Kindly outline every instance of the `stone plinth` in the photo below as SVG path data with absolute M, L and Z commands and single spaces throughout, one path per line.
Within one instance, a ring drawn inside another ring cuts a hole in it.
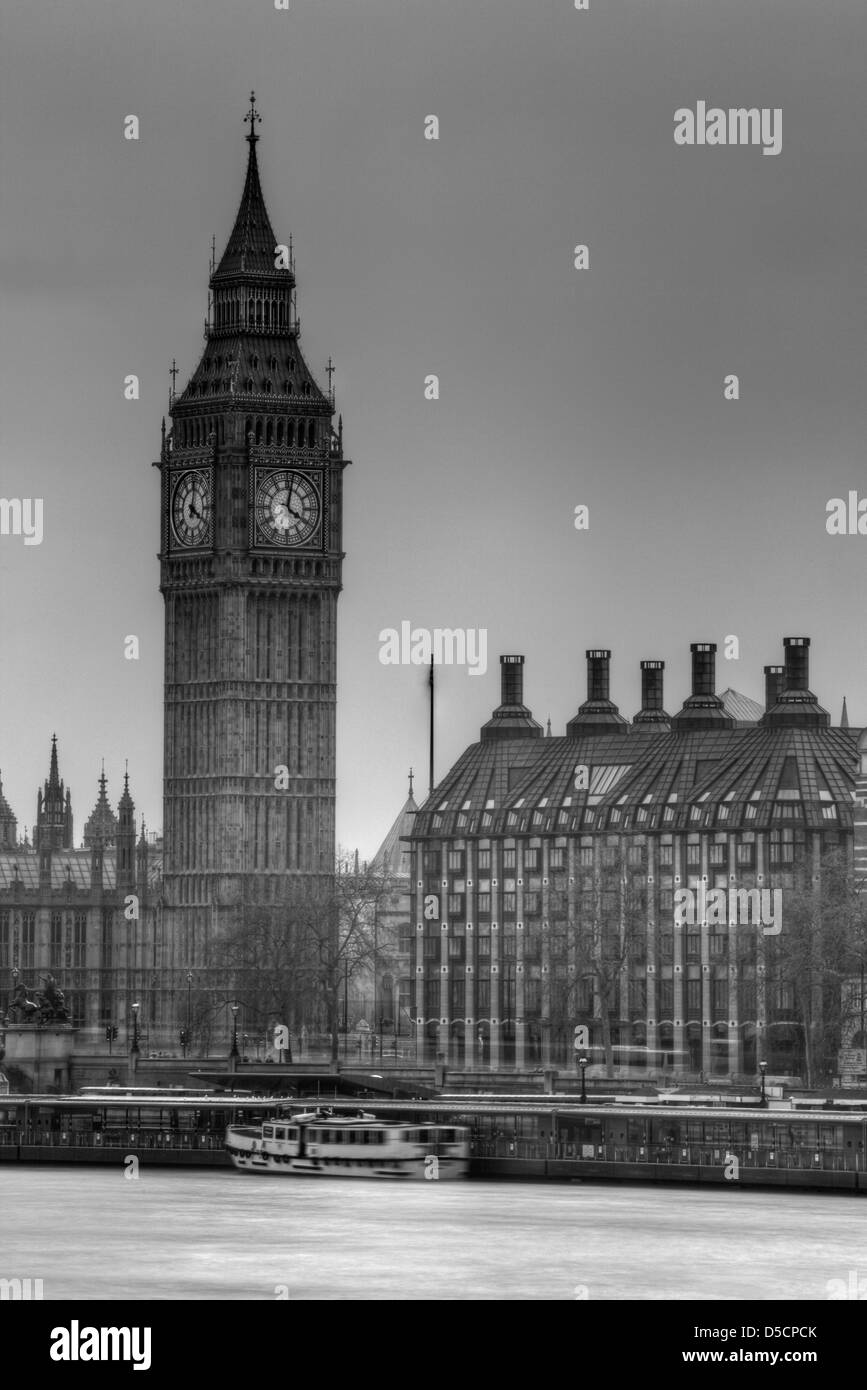
M 29 1080 L 33 1091 L 37 1093 L 55 1089 L 66 1092 L 70 1090 L 70 1062 L 77 1030 L 68 1024 L 59 1023 L 42 1025 L 17 1023 L 8 1025 L 5 1029 L 6 1056 L 4 1065 L 7 1070 L 18 1068 Z

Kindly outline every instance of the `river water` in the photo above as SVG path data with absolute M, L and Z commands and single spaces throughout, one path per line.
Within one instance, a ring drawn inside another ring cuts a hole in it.
M 519 1300 L 632 1299 L 828 1299 L 828 1280 L 867 1279 L 867 1200 L 845 1195 L 595 1184 L 543 1185 L 483 1182 L 391 1184 L 360 1180 L 310 1179 L 206 1170 L 144 1169 L 131 1181 L 119 1168 L 3 1165 L 0 1169 L 0 1278 L 42 1278 L 44 1299 L 446 1299 Z

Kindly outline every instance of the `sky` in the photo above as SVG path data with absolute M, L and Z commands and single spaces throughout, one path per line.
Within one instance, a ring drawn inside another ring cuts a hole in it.
M 54 731 L 81 838 L 103 757 L 114 803 L 128 759 L 133 797 L 152 829 L 162 826 L 162 600 L 159 590 L 159 441 L 174 356 L 184 386 L 201 356 L 211 235 L 220 254 L 231 230 L 245 175 L 244 114 L 254 87 L 262 117 L 258 154 L 266 201 L 278 240 L 294 239 L 303 352 L 322 385 L 329 354 L 345 433 L 344 589 L 338 612 L 338 841 L 372 854 L 405 799 L 409 766 L 427 794 L 427 678 L 417 665 L 382 665 L 380 632 L 390 627 L 486 629 L 488 673 L 443 666 L 438 679 L 436 774 L 441 779 L 499 702 L 499 653 L 525 654 L 525 702 L 559 734 L 585 697 L 585 648 L 612 649 L 612 697 L 629 718 L 640 707 L 640 659 L 666 660 L 666 707 L 674 714 L 689 693 L 689 643 L 718 642 L 717 684 L 762 699 L 762 665 L 781 661 L 784 635 L 812 637 L 811 686 L 837 723 L 844 693 L 853 725 L 867 724 L 866 536 L 827 534 L 828 500 L 867 495 L 865 363 L 867 12 L 862 0 L 594 0 L 586 13 L 564 0 L 293 0 L 280 12 L 270 0 L 48 0 L 6 11 L 0 23 L 0 496 L 43 499 L 43 543 L 0 535 L 0 771 L 20 828 L 31 825 Z M 699 104 L 781 109 L 782 149 L 675 144 L 675 111 Z M 140 660 L 124 659 L 124 637 L 139 636 Z M 139 116 L 140 140 L 124 140 L 126 115 Z M 126 375 L 140 377 L 140 399 L 124 400 Z M 589 507 L 589 530 L 575 529 L 576 506 Z M 575 269 L 575 246 L 589 247 L 589 268 Z M 425 399 L 425 378 L 436 374 L 440 398 Z M 439 140 L 424 139 L 428 116 L 438 116 Z M 738 637 L 738 659 L 724 659 L 725 638 Z M 740 398 L 725 399 L 725 378 L 735 374 Z

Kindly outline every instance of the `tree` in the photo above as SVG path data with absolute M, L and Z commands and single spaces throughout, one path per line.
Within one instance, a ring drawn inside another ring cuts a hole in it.
M 222 967 L 245 1008 L 245 1018 L 253 1017 L 261 1027 L 279 1021 L 296 1033 L 303 1026 L 329 1034 L 332 1059 L 339 1055 L 339 1023 L 341 990 L 374 960 L 374 915 L 393 890 L 392 876 L 380 866 L 357 865 L 351 857 L 343 856 L 333 875 L 286 879 L 280 903 L 250 904 L 240 910 L 237 928 L 217 944 L 216 952 Z

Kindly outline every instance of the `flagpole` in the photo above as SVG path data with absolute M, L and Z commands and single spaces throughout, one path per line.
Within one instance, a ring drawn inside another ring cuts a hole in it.
M 434 784 L 434 696 L 435 692 L 434 677 L 434 659 L 432 655 L 430 663 L 429 683 L 430 695 L 430 719 L 429 742 L 429 795 L 432 795 Z

